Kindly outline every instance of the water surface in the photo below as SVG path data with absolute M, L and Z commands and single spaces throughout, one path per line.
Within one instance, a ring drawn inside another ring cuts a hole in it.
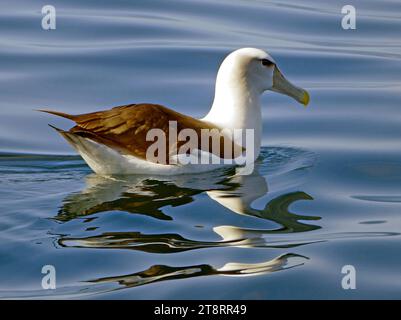
M 157 299 L 204 298 L 220 299 L 343 298 L 401 298 L 400 256 L 401 204 L 401 18 L 399 1 L 354 1 L 357 11 L 357 30 L 341 29 L 341 1 L 246 1 L 52 1 L 57 11 L 57 30 L 41 30 L 41 1 L 5 1 L 7 10 L 0 12 L 0 152 L 0 298 L 88 298 Z M 104 178 L 94 175 L 85 164 L 46 123 L 68 128 L 68 121 L 37 113 L 32 110 L 46 107 L 72 113 L 82 113 L 135 102 L 160 103 L 199 118 L 206 114 L 213 97 L 214 78 L 219 64 L 229 51 L 246 46 L 260 47 L 270 52 L 288 79 L 311 92 L 311 104 L 306 110 L 287 97 L 268 92 L 263 98 L 264 147 L 254 173 L 249 176 L 238 176 L 232 168 L 199 175 L 170 177 L 142 176 Z M 342 290 L 341 267 L 352 264 L 357 270 L 357 290 Z M 55 265 L 57 272 L 57 290 L 41 289 L 43 265 Z

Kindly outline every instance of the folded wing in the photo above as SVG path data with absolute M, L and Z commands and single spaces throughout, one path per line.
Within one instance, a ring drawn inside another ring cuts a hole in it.
M 132 104 L 112 108 L 109 110 L 77 115 L 71 115 L 59 112 L 46 110 L 39 110 L 69 119 L 77 123 L 69 132 L 83 137 L 88 138 L 117 150 L 122 153 L 132 155 L 146 160 L 146 153 L 148 149 L 155 141 L 146 141 L 147 132 L 152 129 L 161 129 L 168 138 L 169 130 L 169 121 L 175 121 L 177 124 L 177 131 L 179 132 L 184 129 L 193 129 L 197 133 L 199 149 L 206 151 L 212 151 L 210 146 L 203 148 L 200 140 L 202 129 L 219 129 L 211 124 L 182 114 L 160 105 L 152 104 Z M 224 139 L 220 138 L 220 151 L 218 156 L 223 157 L 228 157 L 224 153 Z M 187 141 L 179 141 L 174 147 L 177 149 Z M 171 151 L 167 146 L 166 151 L 169 155 Z M 167 161 L 171 158 L 167 156 Z

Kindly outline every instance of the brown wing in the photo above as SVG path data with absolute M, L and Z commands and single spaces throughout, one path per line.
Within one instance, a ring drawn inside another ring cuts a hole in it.
M 146 141 L 147 132 L 151 129 L 161 129 L 165 134 L 168 140 L 169 128 L 169 121 L 177 121 L 177 132 L 189 128 L 194 129 L 198 138 L 197 145 L 201 148 L 201 129 L 220 129 L 208 123 L 182 114 L 160 105 L 152 104 L 129 104 L 131 105 L 120 106 L 109 110 L 79 115 L 69 115 L 57 112 L 46 111 L 75 121 L 77 125 L 70 130 L 70 132 L 81 136 L 87 137 L 118 150 L 126 154 L 130 154 L 145 159 L 147 150 L 155 141 Z M 224 139 L 220 137 L 220 151 L 219 156 L 224 157 L 224 143 Z M 166 154 L 166 161 L 169 162 L 169 156 L 172 152 L 168 145 L 167 139 Z M 187 141 L 182 141 L 172 146 L 176 150 Z M 207 146 L 202 149 L 212 149 Z

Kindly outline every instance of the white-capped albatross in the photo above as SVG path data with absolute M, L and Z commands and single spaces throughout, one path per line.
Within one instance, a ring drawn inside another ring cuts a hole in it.
M 113 108 L 109 110 L 77 115 L 71 115 L 61 112 L 46 110 L 39 110 L 69 119 L 77 123 L 71 130 L 65 131 L 55 128 L 76 150 L 83 158 L 95 173 L 103 175 L 124 174 L 156 174 L 167 175 L 205 171 L 217 168 L 215 164 L 189 164 L 185 165 L 172 163 L 168 154 L 165 163 L 157 163 L 149 160 L 146 156 L 147 150 L 154 141 L 146 141 L 146 134 L 151 129 L 160 129 L 169 137 L 169 123 L 174 120 L 177 124 L 177 132 L 186 129 L 194 129 L 199 138 L 202 129 L 216 129 L 221 130 L 250 129 L 254 130 L 254 159 L 259 155 L 262 133 L 262 120 L 260 100 L 260 96 L 264 91 L 269 90 L 288 95 L 306 106 L 309 101 L 309 94 L 305 90 L 295 86 L 285 79 L 271 56 L 263 50 L 252 48 L 243 48 L 230 53 L 223 61 L 218 71 L 215 88 L 215 97 L 209 113 L 203 119 L 198 119 L 179 113 L 161 105 L 144 103 L 126 105 Z M 199 149 L 201 153 L 213 152 L 202 147 L 199 142 Z M 177 149 L 186 141 L 178 141 L 176 145 Z M 227 158 L 226 154 L 214 155 L 223 158 Z M 233 145 L 242 143 L 235 140 Z M 219 140 L 222 147 L 224 140 Z M 231 157 L 238 156 L 232 152 Z

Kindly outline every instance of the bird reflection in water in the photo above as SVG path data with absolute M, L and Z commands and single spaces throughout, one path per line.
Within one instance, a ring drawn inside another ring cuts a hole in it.
M 155 265 L 146 270 L 139 272 L 120 276 L 99 278 L 87 282 L 98 283 L 117 283 L 121 286 L 126 287 L 133 287 L 161 281 L 183 279 L 193 277 L 217 275 L 228 276 L 249 276 L 272 273 L 278 271 L 289 269 L 298 266 L 303 265 L 308 258 L 300 255 L 292 254 L 286 254 L 265 262 L 252 264 L 240 263 L 228 263 L 220 268 L 214 268 L 208 264 L 177 267 L 173 267 L 162 265 Z
M 176 207 L 194 202 L 197 194 L 205 193 L 213 200 L 236 214 L 246 215 L 274 222 L 280 227 L 265 229 L 250 229 L 227 225 L 216 225 L 211 229 L 221 237 L 221 241 L 210 241 L 192 240 L 175 233 L 146 234 L 138 230 L 126 232 L 104 232 L 96 235 L 84 237 L 75 237 L 63 235 L 58 239 L 58 244 L 62 247 L 110 249 L 125 249 L 136 250 L 150 253 L 167 254 L 204 248 L 223 247 L 244 247 L 289 248 L 313 242 L 316 240 L 299 237 L 296 241 L 288 235 L 318 229 L 319 226 L 299 221 L 317 220 L 321 217 L 299 215 L 289 211 L 290 205 L 300 200 L 312 200 L 311 196 L 301 191 L 289 192 L 272 199 L 261 209 L 252 208 L 252 203 L 268 193 L 266 178 L 260 174 L 257 165 L 252 175 L 237 175 L 234 168 L 193 176 L 186 175 L 171 177 L 128 176 L 120 177 L 102 177 L 91 175 L 87 177 L 87 187 L 84 191 L 68 196 L 55 219 L 63 222 L 78 218 L 90 218 L 96 215 L 112 211 L 121 211 L 148 216 L 160 220 L 172 220 L 174 219 L 163 211 L 166 206 Z M 302 265 L 308 258 L 291 252 L 259 263 L 249 264 L 229 262 L 218 269 L 208 264 L 175 267 L 163 265 L 154 265 L 146 270 L 127 275 L 96 279 L 90 282 L 114 282 L 127 286 L 135 286 L 157 281 L 208 275 L 227 275 L 236 276 L 264 274 Z

